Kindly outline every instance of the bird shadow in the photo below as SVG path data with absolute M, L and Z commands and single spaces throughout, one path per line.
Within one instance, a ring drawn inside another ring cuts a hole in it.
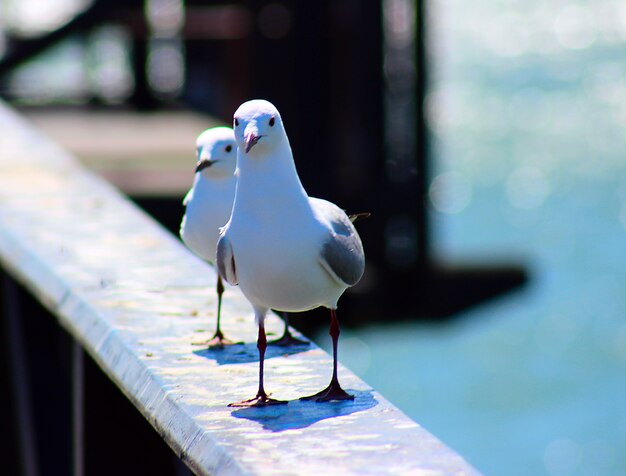
M 227 346 L 220 349 L 210 349 L 206 348 L 193 351 L 193 353 L 205 358 L 216 361 L 218 365 L 233 364 L 241 364 L 255 362 L 259 361 L 258 349 L 255 343 L 243 343 Z M 292 355 L 310 350 L 308 343 L 306 345 L 292 346 L 288 347 L 268 346 L 266 350 L 265 360 L 277 357 Z
M 379 404 L 371 390 L 363 391 L 349 391 L 355 396 L 354 400 L 330 402 L 320 402 L 296 400 L 291 401 L 286 405 L 279 405 L 263 407 L 254 407 L 237 409 L 231 412 L 232 417 L 254 421 L 260 424 L 265 431 L 280 432 L 288 430 L 306 428 L 322 420 L 344 416 L 370 409 Z

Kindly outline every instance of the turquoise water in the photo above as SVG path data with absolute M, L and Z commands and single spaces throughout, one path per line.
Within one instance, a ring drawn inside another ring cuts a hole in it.
M 345 331 L 340 352 L 341 360 L 384 395 L 487 474 L 526 475 L 626 475 L 626 276 L 626 257 L 621 250 L 626 233 L 608 211 L 612 208 L 598 198 L 596 214 L 576 202 L 583 198 L 575 194 L 551 198 L 552 207 L 546 202 L 543 221 L 523 229 L 509 226 L 500 232 L 501 242 L 490 225 L 481 221 L 477 202 L 473 221 L 470 211 L 439 224 L 453 247 L 456 235 L 465 246 L 455 243 L 460 256 L 490 255 L 492 250 L 515 249 L 526 252 L 532 278 L 526 288 L 466 312 L 447 325 L 392 324 Z M 610 190 L 596 187 L 598 195 L 611 195 Z M 474 244 L 464 240 L 469 235 L 477 236 Z M 484 207 L 494 202 L 485 197 Z M 327 341 L 321 335 L 317 342 Z
M 432 67 L 431 88 L 427 101 L 436 167 L 431 194 L 436 252 L 443 260 L 474 263 L 523 262 L 532 276 L 527 287 L 468 311 L 447 325 L 401 324 L 381 325 L 343 332 L 339 358 L 384 395 L 488 475 L 626 475 L 626 132 L 626 3 L 615 1 L 573 2 L 436 0 L 430 3 Z M 325 344 L 328 340 L 322 334 L 316 341 Z
M 626 230 L 621 218 L 625 200 L 622 174 L 617 166 L 614 174 L 599 182 L 592 178 L 562 178 L 538 210 L 509 210 L 504 190 L 475 190 L 468 208 L 454 216 L 436 217 L 440 254 L 472 262 L 492 262 L 495 254 L 524 260 L 532 277 L 525 288 L 463 313 L 450 323 L 438 325 L 404 324 L 381 325 L 343 332 L 340 356 L 342 362 L 485 473 L 513 475 L 626 475 Z M 323 334 L 316 341 L 327 343 Z

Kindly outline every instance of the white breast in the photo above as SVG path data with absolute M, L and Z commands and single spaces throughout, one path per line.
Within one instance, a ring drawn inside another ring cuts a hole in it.
M 275 210 L 266 216 L 253 216 L 240 215 L 229 231 L 228 236 L 232 246 L 240 288 L 253 305 L 285 311 L 303 311 L 321 306 L 336 308 L 337 301 L 347 287 L 335 281 L 321 265 L 320 254 L 323 242 L 329 232 L 311 213 L 296 212 L 286 207 L 282 210 Z

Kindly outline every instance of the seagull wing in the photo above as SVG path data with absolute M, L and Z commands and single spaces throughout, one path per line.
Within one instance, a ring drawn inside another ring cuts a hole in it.
M 230 241 L 226 235 L 225 229 L 222 229 L 217 245 L 217 252 L 216 259 L 219 275 L 227 282 L 232 285 L 239 285 L 236 273 L 236 268 L 234 255 Z
M 320 256 L 320 262 L 333 278 L 347 286 L 353 286 L 359 281 L 363 274 L 365 266 L 365 261 L 363 247 L 359 236 L 351 221 L 345 212 L 332 203 L 320 199 L 310 198 L 310 202 L 319 221 L 326 225 L 328 233 L 322 245 Z

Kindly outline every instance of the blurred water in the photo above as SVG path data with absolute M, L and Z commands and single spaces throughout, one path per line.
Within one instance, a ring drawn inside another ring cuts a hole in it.
M 532 275 L 528 287 L 465 313 L 449 324 L 390 324 L 343 332 L 340 360 L 488 475 L 626 475 L 626 133 L 626 3 L 611 0 L 557 2 L 432 0 L 430 6 L 431 89 L 427 101 L 436 167 L 431 193 L 436 252 L 445 259 L 478 263 L 522 259 Z M 321 334 L 316 341 L 328 345 L 328 338 Z

